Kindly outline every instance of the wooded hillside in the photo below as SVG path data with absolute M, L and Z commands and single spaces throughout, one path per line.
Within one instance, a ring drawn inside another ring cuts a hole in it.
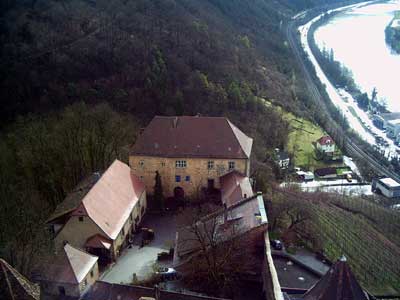
M 135 128 L 145 125 L 155 114 L 178 115 L 187 114 L 224 115 L 255 139 L 255 160 L 263 163 L 268 149 L 286 145 L 288 124 L 273 107 L 279 105 L 296 114 L 306 116 L 310 110 L 319 110 L 309 99 L 282 30 L 283 23 L 299 10 L 324 2 L 303 0 L 297 2 L 266 0 L 59 0 L 7 0 L 0 2 L 0 96 L 2 107 L 0 111 L 1 140 L 0 181 L 1 198 L 0 213 L 0 254 L 27 275 L 34 264 L 32 256 L 48 243 L 41 231 L 47 215 L 83 177 L 94 171 L 104 169 L 115 157 L 120 157 L 122 149 L 134 140 Z M 268 99 L 272 106 L 266 107 L 262 99 Z M 69 107 L 73 103 L 83 101 L 87 103 Z M 93 106 L 105 102 L 110 106 Z M 140 125 L 131 126 L 132 121 Z

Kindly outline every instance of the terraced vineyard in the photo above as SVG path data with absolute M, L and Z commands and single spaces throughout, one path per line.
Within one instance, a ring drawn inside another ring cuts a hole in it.
M 320 195 L 302 193 L 286 191 L 279 191 L 294 201 L 301 200 L 311 213 L 310 224 L 313 234 L 321 243 L 325 253 L 329 259 L 336 261 L 342 254 L 346 255 L 351 266 L 358 279 L 367 290 L 374 294 L 391 293 L 396 294 L 400 293 L 400 214 L 374 203 L 367 199 L 344 197 L 336 195 L 318 194 Z

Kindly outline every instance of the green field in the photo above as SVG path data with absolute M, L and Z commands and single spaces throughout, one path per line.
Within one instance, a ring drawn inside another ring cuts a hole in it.
M 289 122 L 290 126 L 289 140 L 287 147 L 287 151 L 294 154 L 294 162 L 295 166 L 304 168 L 305 169 L 313 170 L 317 168 L 327 166 L 323 161 L 318 161 L 315 156 L 315 151 L 313 143 L 322 136 L 326 134 L 321 127 L 307 120 L 300 118 L 296 117 L 290 113 L 284 112 L 284 118 Z

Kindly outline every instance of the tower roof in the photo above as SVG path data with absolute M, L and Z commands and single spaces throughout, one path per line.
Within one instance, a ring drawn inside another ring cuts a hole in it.
M 31 300 L 40 300 L 40 290 L 38 286 L 33 284 L 29 281 L 22 275 L 5 261 L 2 259 L 0 259 L 0 296 L 6 297 L 5 299 Z
M 344 256 L 334 264 L 331 268 L 309 291 L 304 294 L 303 299 L 306 300 L 367 300 L 369 299 L 368 295 L 364 292 L 347 263 L 347 260 Z

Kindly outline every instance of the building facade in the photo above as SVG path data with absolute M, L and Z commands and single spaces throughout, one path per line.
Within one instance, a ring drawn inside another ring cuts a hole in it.
M 181 195 L 196 197 L 203 188 L 213 189 L 220 188 L 219 177 L 231 171 L 236 170 L 248 176 L 250 169 L 250 157 L 253 140 L 242 132 L 227 119 L 218 117 L 182 116 L 184 117 L 155 117 L 138 138 L 130 153 L 129 164 L 134 173 L 142 179 L 149 193 L 153 192 L 155 181 L 156 172 L 160 173 L 164 196 L 169 197 Z
M 331 137 L 329 136 L 324 136 L 317 140 L 316 144 L 317 150 L 318 150 L 323 153 L 328 154 L 333 154 L 335 151 L 335 143 Z
M 68 244 L 66 244 L 63 248 L 50 262 L 50 264 L 46 264 L 40 278 L 40 283 L 43 296 L 44 295 L 65 296 L 78 298 L 92 285 L 99 279 L 98 257 L 89 254 Z

